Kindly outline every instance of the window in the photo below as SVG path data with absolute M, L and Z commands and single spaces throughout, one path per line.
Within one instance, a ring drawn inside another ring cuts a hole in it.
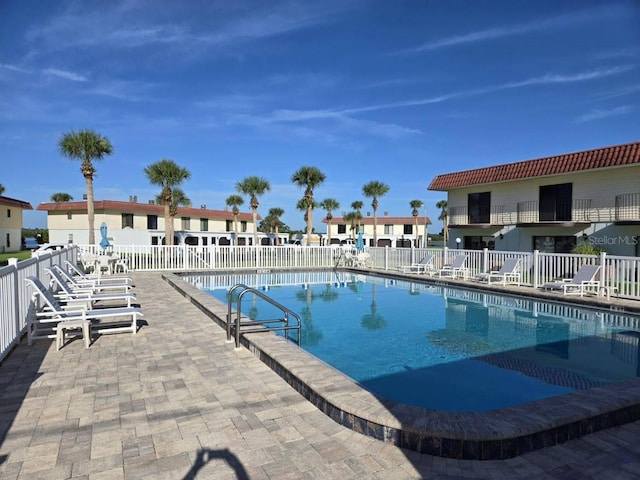
M 468 220 L 470 224 L 486 223 L 486 224 L 490 223 L 490 208 L 491 192 L 483 192 L 481 193 L 472 193 L 468 195 Z
M 181 217 L 181 229 L 184 230 L 190 230 L 190 217 Z
M 240 231 L 243 232 L 247 232 L 247 221 L 241 221 L 240 224 Z
M 204 232 L 208 231 L 208 219 L 206 218 L 201 218 L 200 221 L 200 231 L 204 231 Z
M 151 239 L 151 245 L 159 245 L 159 237 L 157 236 L 152 236 Z
M 231 220 L 226 220 L 226 231 L 228 232 L 233 231 L 233 221 Z
M 471 250 L 481 250 L 485 248 L 491 250 L 495 250 L 495 238 L 492 236 L 464 236 L 464 248 Z
M 8 233 L 6 233 L 6 246 L 7 248 L 11 247 L 10 234 Z
M 72 212 L 67 212 L 67 219 L 70 220 L 72 219 Z
M 122 216 L 122 228 L 133 228 L 133 214 L 129 213 L 123 213 Z
M 147 229 L 150 230 L 157 230 L 158 228 L 158 216 L 156 215 L 147 215 Z
M 413 225 L 411 224 L 404 224 L 403 229 L 403 234 L 413 235 Z
M 7 218 L 10 218 L 11 216 L 11 209 L 7 209 Z
M 338 224 L 337 227 L 337 233 L 340 234 L 345 234 L 346 232 L 346 228 L 347 228 L 346 224 Z
M 393 225 L 389 224 L 385 224 L 384 227 L 384 234 L 389 235 L 393 234 Z
M 73 240 L 74 238 L 72 233 L 68 235 L 68 242 L 69 244 L 73 244 Z
M 576 244 L 576 236 L 533 236 L 533 248 L 542 252 L 551 253 L 570 253 Z
M 208 242 L 208 238 L 207 237 L 203 237 L 202 240 L 202 244 L 203 246 L 207 246 Z
M 539 193 L 539 221 L 570 221 L 572 216 L 572 183 L 563 184 L 540 186 Z

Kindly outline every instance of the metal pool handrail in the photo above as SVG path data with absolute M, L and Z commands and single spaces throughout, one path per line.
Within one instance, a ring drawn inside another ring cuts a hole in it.
M 297 330 L 297 338 L 296 342 L 300 344 L 300 333 L 301 321 L 299 316 L 293 311 L 261 292 L 244 284 L 236 284 L 229 289 L 228 296 L 228 311 L 226 321 L 227 337 L 227 341 L 231 341 L 232 329 L 232 312 L 233 294 L 237 289 L 242 289 L 237 297 L 236 318 L 234 324 L 235 328 L 234 332 L 236 348 L 240 347 L 240 335 L 242 327 L 255 326 L 254 328 L 246 328 L 242 329 L 242 333 L 262 332 L 272 330 L 283 330 L 285 338 L 289 340 L 289 330 Z M 242 322 L 241 303 L 244 294 L 251 292 L 280 310 L 283 314 L 283 318 L 270 319 L 264 320 L 251 320 Z M 291 316 L 295 320 L 296 324 L 291 326 L 289 320 Z M 278 323 L 281 325 L 272 326 L 273 323 Z

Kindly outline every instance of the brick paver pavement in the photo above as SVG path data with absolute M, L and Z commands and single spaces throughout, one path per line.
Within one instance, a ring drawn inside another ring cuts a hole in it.
M 162 280 L 159 273 L 134 273 L 137 297 L 144 311 L 144 323 L 136 336 L 121 334 L 99 336 L 87 350 L 78 338 L 56 353 L 54 342 L 40 340 L 30 347 L 23 341 L 0 367 L 0 480 L 55 479 L 270 479 L 447 479 L 470 478 L 495 479 L 640 479 L 640 422 L 604 431 L 570 442 L 503 461 L 470 461 L 445 459 L 403 450 L 346 429 L 322 414 L 247 350 L 225 342 L 225 332 Z

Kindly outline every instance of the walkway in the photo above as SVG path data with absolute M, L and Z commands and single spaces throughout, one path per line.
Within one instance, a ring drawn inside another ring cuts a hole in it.
M 73 341 L 57 353 L 53 342 L 39 341 L 29 348 L 23 341 L 0 367 L 0 480 L 11 479 L 236 479 L 402 479 L 417 478 L 444 479 L 474 478 L 489 479 L 640 479 L 640 422 L 600 432 L 577 440 L 504 461 L 461 461 L 428 456 L 400 449 L 343 428 L 317 410 L 246 349 L 236 350 L 225 341 L 225 332 L 166 284 L 157 273 L 135 273 L 136 293 L 145 313 L 145 323 L 136 336 L 121 334 L 98 337 L 89 349 L 84 349 L 81 340 Z

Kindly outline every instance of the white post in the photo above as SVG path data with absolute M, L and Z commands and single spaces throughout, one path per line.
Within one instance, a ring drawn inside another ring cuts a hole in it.
M 532 262 L 533 270 L 533 274 L 532 283 L 534 288 L 537 288 L 539 285 L 539 275 L 540 271 L 539 264 L 539 251 L 534 249 L 533 254 Z

